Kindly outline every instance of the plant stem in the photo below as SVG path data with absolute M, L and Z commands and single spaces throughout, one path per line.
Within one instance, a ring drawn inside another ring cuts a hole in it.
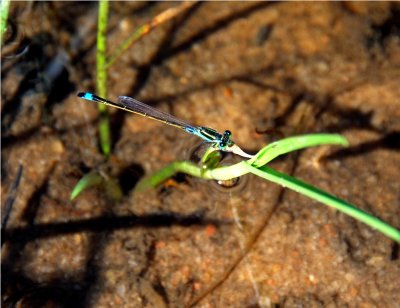
M 107 47 L 106 43 L 107 27 L 108 12 L 109 8 L 109 4 L 108 0 L 100 0 L 99 5 L 98 23 L 97 42 L 96 67 L 97 71 L 96 79 L 96 83 L 97 91 L 101 97 L 107 97 L 107 80 L 106 55 Z M 102 104 L 98 104 L 98 107 L 101 114 L 100 117 L 99 132 L 100 144 L 103 154 L 108 156 L 111 151 L 111 142 L 110 123 L 108 115 L 106 106 Z

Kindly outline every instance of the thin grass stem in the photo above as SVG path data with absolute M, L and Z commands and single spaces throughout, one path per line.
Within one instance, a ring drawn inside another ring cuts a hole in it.
M 108 77 L 106 65 L 106 58 L 107 46 L 106 41 L 108 17 L 109 4 L 109 0 L 100 0 L 99 5 L 98 23 L 97 42 L 96 65 L 97 74 L 96 75 L 96 81 L 97 93 L 103 97 L 107 97 L 107 79 Z M 99 132 L 100 146 L 104 155 L 108 156 L 111 153 L 111 137 L 109 116 L 108 115 L 106 106 L 102 104 L 98 104 L 99 112 L 100 110 L 101 116 L 99 126 Z

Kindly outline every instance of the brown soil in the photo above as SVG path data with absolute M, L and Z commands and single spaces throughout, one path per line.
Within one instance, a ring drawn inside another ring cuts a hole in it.
M 183 307 L 191 305 L 198 307 L 400 307 L 400 272 L 399 245 L 364 224 L 288 190 L 253 176 L 242 177 L 237 187 L 221 189 L 216 183 L 180 176 L 156 189 L 141 193 L 134 192 L 135 182 L 175 160 L 188 159 L 197 139 L 179 130 L 148 119 L 112 110 L 113 150 L 108 160 L 102 156 L 97 143 L 98 112 L 95 105 L 76 98 L 76 92 L 94 90 L 97 2 L 11 2 L 10 25 L 2 52 L 2 168 L 1 195 L 3 220 L 8 204 L 13 204 L 8 221 L 2 231 L 2 304 L 23 307 Z M 400 3 L 376 2 L 301 3 L 218 2 L 197 4 L 174 20 L 158 27 L 121 56 L 109 70 L 108 97 L 113 100 L 119 95 L 133 96 L 190 122 L 222 130 L 230 129 L 241 148 L 253 153 L 271 141 L 285 136 L 321 132 L 342 133 L 350 142 L 350 148 L 323 147 L 304 150 L 276 160 L 270 167 L 302 179 L 352 203 L 396 227 L 400 228 Z M 178 3 L 149 3 L 111 2 L 109 19 L 108 48 L 112 50 L 141 24 Z M 125 195 L 121 201 L 114 201 L 104 189 L 90 187 L 74 201 L 68 200 L 71 190 L 82 176 L 94 170 L 118 179 Z

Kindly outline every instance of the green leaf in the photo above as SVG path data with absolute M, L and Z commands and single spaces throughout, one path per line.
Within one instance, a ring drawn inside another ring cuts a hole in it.
M 81 193 L 85 190 L 91 187 L 97 186 L 98 187 L 102 187 L 108 197 L 113 200 L 118 201 L 122 199 L 123 195 L 122 191 L 117 180 L 103 173 L 102 174 L 95 172 L 90 172 L 82 177 L 75 186 L 72 192 L 71 191 L 70 199 L 73 200 Z
M 252 166 L 257 167 L 263 166 L 279 156 L 285 154 L 292 152 L 296 150 L 302 149 L 315 146 L 324 145 L 335 145 L 348 146 L 348 142 L 346 138 L 338 134 L 312 134 L 308 135 L 304 135 L 286 138 L 272 143 L 263 148 L 252 158 L 248 161 Z
M 79 194 L 88 188 L 94 186 L 101 186 L 104 180 L 102 176 L 96 172 L 92 172 L 83 176 L 78 182 L 73 189 L 70 196 L 70 200 L 74 200 Z
M 216 168 L 220 162 L 221 160 L 221 153 L 213 147 L 209 147 L 203 156 L 202 155 L 201 163 L 203 166 L 203 168 L 211 169 L 212 168 Z
M 270 144 L 265 147 L 258 152 L 255 157 L 247 161 L 243 161 L 234 165 L 212 169 L 205 169 L 190 162 L 176 162 L 171 164 L 139 183 L 138 188 L 147 188 L 154 187 L 177 172 L 182 172 L 205 179 L 228 180 L 249 173 L 251 173 L 282 186 L 293 190 L 301 194 L 338 210 L 362 222 L 384 234 L 395 241 L 400 242 L 400 231 L 381 220 L 359 209 L 353 205 L 300 180 L 272 169 L 264 165 L 280 155 L 301 149 L 314 146 L 327 144 L 347 146 L 348 142 L 343 136 L 332 134 L 316 134 L 312 135 L 306 135 L 287 138 Z

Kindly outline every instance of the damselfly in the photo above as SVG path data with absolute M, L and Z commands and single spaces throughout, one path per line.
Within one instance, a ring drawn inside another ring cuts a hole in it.
M 100 103 L 121 109 L 160 121 L 166 124 L 180 128 L 191 134 L 195 135 L 212 144 L 217 149 L 222 151 L 229 152 L 248 158 L 253 157 L 246 153 L 237 146 L 232 140 L 232 135 L 230 131 L 226 130 L 221 134 L 215 130 L 204 126 L 193 126 L 165 112 L 158 110 L 135 99 L 125 96 L 119 96 L 117 103 L 100 97 L 89 92 L 81 92 L 76 95 L 81 98 L 91 101 Z

